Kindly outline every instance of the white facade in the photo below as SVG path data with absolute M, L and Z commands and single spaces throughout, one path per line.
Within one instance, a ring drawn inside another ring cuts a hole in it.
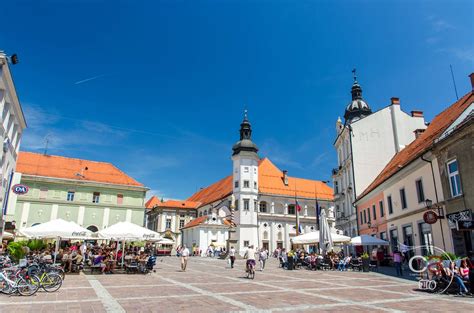
M 396 153 L 402 149 L 416 138 L 415 131 L 426 129 L 425 121 L 421 112 L 412 112 L 412 116 L 401 110 L 398 99 L 392 98 L 391 105 L 344 126 L 339 118 L 336 124 L 337 137 L 334 145 L 338 155 L 338 167 L 333 170 L 333 177 L 335 194 L 336 220 L 336 228 L 343 230 L 345 235 L 352 236 L 357 235 L 357 217 L 356 210 L 353 204 L 357 196 L 361 194 L 377 176 Z
M 10 71 L 7 57 L 4 53 L 0 51 L 0 112 L 1 116 L 0 133 L 2 141 L 2 149 L 0 149 L 0 164 L 1 168 L 0 187 L 0 208 L 2 208 L 2 214 L 0 214 L 0 237 L 3 229 L 3 214 L 5 203 L 7 199 L 10 178 L 13 174 L 16 166 L 16 162 L 19 150 L 22 133 L 26 127 L 26 123 L 13 81 Z
M 204 255 L 211 244 L 215 247 L 220 247 L 225 248 L 227 244 L 227 240 L 229 235 L 228 226 L 223 223 L 223 219 L 218 217 L 216 214 L 212 214 L 202 223 L 197 226 L 182 229 L 182 237 L 183 235 L 182 243 L 191 250 L 191 248 L 195 251 L 201 251 L 202 255 Z

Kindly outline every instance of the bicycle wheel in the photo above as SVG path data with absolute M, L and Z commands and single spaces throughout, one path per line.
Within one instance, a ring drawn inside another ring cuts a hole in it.
M 8 295 L 12 294 L 14 290 L 10 284 L 6 281 L 2 279 L 1 281 L 0 279 L 0 288 L 1 286 L 0 292 Z
M 47 272 L 52 273 L 54 273 L 60 275 L 62 280 L 66 279 L 65 278 L 65 274 L 64 269 L 63 269 L 59 267 L 54 267 L 56 268 L 52 268 Z
M 62 285 L 63 280 L 59 274 L 55 273 L 46 273 L 42 279 L 41 281 L 41 285 L 43 289 L 47 292 L 54 292 L 58 290 Z
M 24 277 L 20 276 L 16 281 L 16 288 L 20 295 L 26 296 L 30 296 L 35 294 L 38 291 L 40 284 L 39 278 L 35 276 L 30 276 Z

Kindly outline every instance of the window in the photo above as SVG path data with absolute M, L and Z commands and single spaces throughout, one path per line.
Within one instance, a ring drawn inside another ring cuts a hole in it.
M 376 215 L 376 208 L 375 203 L 372 207 L 373 213 L 373 219 L 375 220 L 377 218 Z
M 184 218 L 183 219 L 185 218 L 185 214 L 180 214 L 180 218 Z
M 253 211 L 255 211 L 256 213 L 258 206 L 257 202 L 255 199 L 254 204 Z
M 74 197 L 75 193 L 74 191 L 68 191 L 67 196 L 67 201 L 74 201 Z
M 406 209 L 407 207 L 406 195 L 405 190 L 403 187 L 401 190 L 400 188 L 400 195 L 401 207 L 402 209 Z
M 46 188 L 40 188 L 40 194 L 39 198 L 42 199 L 46 199 L 48 194 L 48 189 Z
M 242 208 L 246 211 L 249 211 L 250 210 L 250 206 L 249 203 L 250 203 L 249 199 L 245 199 L 243 200 L 244 202 L 244 208 Z
M 390 214 L 394 213 L 393 212 L 392 197 L 390 196 L 387 197 L 388 209 L 388 213 Z
M 364 224 L 368 223 L 367 222 L 367 219 L 366 210 L 362 211 L 364 212 Z
M 459 173 L 457 160 L 456 159 L 447 163 L 448 173 L 449 177 L 449 181 L 451 193 L 451 196 L 454 197 L 458 196 L 462 194 L 461 182 Z
M 363 222 L 363 214 L 361 210 L 360 212 L 360 223 L 362 226 Z
M 398 233 L 397 229 L 393 229 L 391 230 L 390 231 L 390 243 L 392 251 L 393 253 L 397 248 L 398 250 Z
M 338 181 L 335 181 L 334 184 L 335 195 L 336 194 L 340 193 L 339 192 L 338 183 Z
M 244 173 L 249 173 L 249 167 L 244 167 Z
M 124 196 L 121 194 L 117 194 L 117 203 L 118 205 L 122 205 L 123 203 Z
M 171 227 L 171 218 L 167 218 L 166 221 L 166 229 L 170 229 Z
M 387 240 L 386 232 L 381 232 L 380 235 L 380 239 L 385 240 Z
M 366 212 L 367 211 L 368 218 L 368 222 L 372 221 L 371 220 L 371 217 L 370 208 L 371 207 L 367 208 Z
M 383 217 L 384 217 L 384 212 L 383 201 L 380 201 L 379 204 L 380 212 L 380 216 Z
M 248 180 L 244 180 L 244 186 L 242 187 L 246 188 L 249 188 L 249 181 Z
M 199 212 L 199 217 L 202 217 L 203 214 L 201 213 L 203 212 Z
M 99 203 L 100 197 L 100 193 L 98 192 L 94 192 L 93 194 L 93 198 L 92 202 L 95 203 Z
M 239 182 L 237 181 L 235 181 L 235 188 L 238 188 L 239 186 Z
M 263 201 L 261 203 L 260 201 L 259 210 L 260 212 L 265 213 L 267 212 L 267 203 Z
M 294 215 L 296 214 L 295 211 L 295 205 L 291 204 L 292 205 L 288 205 L 288 214 Z
M 257 182 L 254 182 L 254 189 L 257 189 Z
M 416 189 L 417 193 L 418 203 L 421 203 L 425 201 L 424 191 L 423 188 L 423 184 L 421 179 L 417 180 L 416 181 Z
M 249 241 L 244 241 L 243 245 L 244 243 L 244 247 L 248 247 L 249 245 Z
M 423 255 L 433 254 L 434 253 L 433 248 L 433 243 L 431 225 L 423 222 L 418 224 L 419 228 L 421 246 Z
M 203 214 L 206 215 L 208 214 L 207 210 L 205 210 Z
M 179 227 L 179 228 L 183 228 L 184 226 L 185 220 L 181 219 L 180 218 Z

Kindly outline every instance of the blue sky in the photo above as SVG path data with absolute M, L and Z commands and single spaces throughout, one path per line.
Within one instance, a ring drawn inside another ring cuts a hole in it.
M 7 10 L 1 10 L 0 49 L 19 55 L 20 63 L 12 68 L 16 85 L 29 127 L 24 134 L 22 150 L 43 152 L 46 138 L 50 141 L 48 153 L 111 162 L 151 189 L 151 193 L 168 198 L 186 198 L 199 189 L 231 173 L 231 148 L 237 139 L 243 110 L 246 105 L 261 156 L 266 156 L 292 176 L 316 179 L 330 179 L 330 170 L 336 165 L 336 156 L 332 144 L 335 138 L 335 122 L 350 100 L 351 70 L 356 66 L 366 100 L 374 111 L 388 105 L 392 96 L 400 97 L 403 110 L 422 109 L 428 121 L 455 100 L 449 65 L 453 65 L 459 96 L 471 90 L 467 75 L 474 70 L 474 3 L 470 1 L 198 1 L 20 1 L 8 1 Z

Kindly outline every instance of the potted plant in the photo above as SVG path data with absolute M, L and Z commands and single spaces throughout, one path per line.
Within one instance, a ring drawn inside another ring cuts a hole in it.
M 366 252 L 365 252 L 361 255 L 362 263 L 363 272 L 369 272 L 370 265 L 370 261 L 369 254 Z

